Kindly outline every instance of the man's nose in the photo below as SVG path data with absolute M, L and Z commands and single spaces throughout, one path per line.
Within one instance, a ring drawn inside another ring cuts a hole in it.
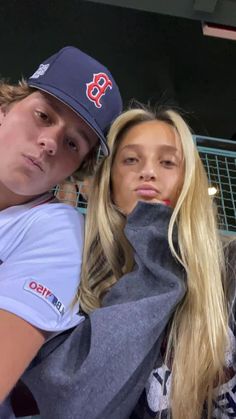
M 39 136 L 38 143 L 43 150 L 49 155 L 54 156 L 56 153 L 58 149 L 59 143 L 59 136 L 57 131 L 55 130 L 45 130 L 43 134 Z

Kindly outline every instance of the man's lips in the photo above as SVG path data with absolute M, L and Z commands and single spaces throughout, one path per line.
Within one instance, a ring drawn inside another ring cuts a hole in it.
M 27 155 L 23 154 L 23 156 L 30 165 L 31 163 L 34 168 L 34 166 L 39 168 L 42 172 L 44 172 L 43 167 L 43 166 L 42 162 L 33 156 L 29 155 Z

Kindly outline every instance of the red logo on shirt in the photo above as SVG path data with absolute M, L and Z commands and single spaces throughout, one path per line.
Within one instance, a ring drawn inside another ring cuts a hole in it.
M 29 284 L 29 288 L 36 291 L 37 292 L 46 298 L 51 295 L 52 295 L 52 292 L 47 288 L 41 284 L 36 283 L 38 282 L 32 281 Z

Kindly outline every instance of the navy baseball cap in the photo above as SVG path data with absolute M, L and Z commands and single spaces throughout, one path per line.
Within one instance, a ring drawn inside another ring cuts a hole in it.
M 53 96 L 68 106 L 86 122 L 98 136 L 100 140 L 102 150 L 105 155 L 109 155 L 109 149 L 107 145 L 105 134 L 113 120 L 122 112 L 122 99 L 117 85 L 108 69 L 96 60 L 77 48 L 69 46 L 62 49 L 41 63 L 33 75 L 28 78 L 27 82 L 29 86 L 45 92 Z

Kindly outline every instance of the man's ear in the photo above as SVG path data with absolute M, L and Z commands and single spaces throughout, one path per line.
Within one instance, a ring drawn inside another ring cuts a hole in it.
M 2 125 L 2 123 L 6 114 L 6 108 L 3 104 L 0 108 L 0 125 Z

